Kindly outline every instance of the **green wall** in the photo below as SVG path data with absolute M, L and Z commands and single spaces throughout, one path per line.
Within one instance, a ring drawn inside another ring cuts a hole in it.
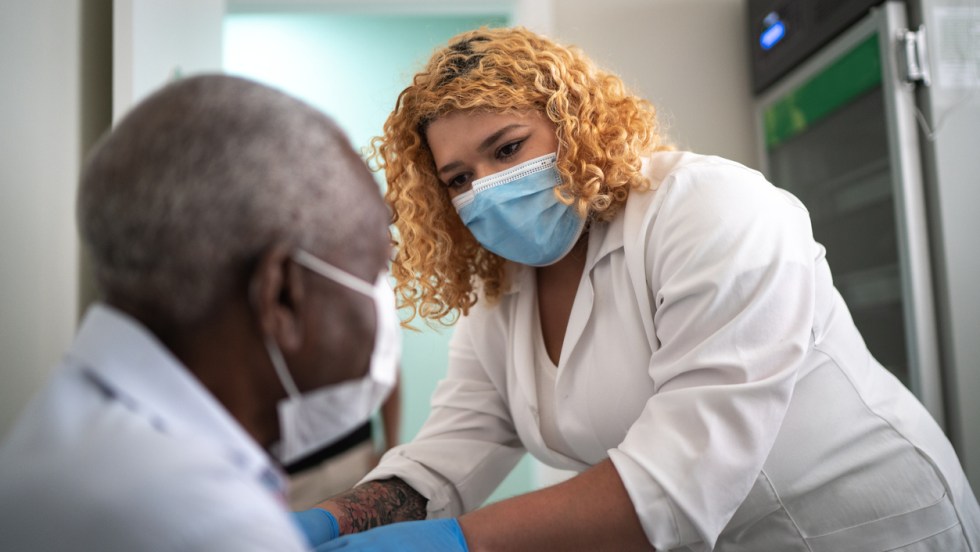
M 355 148 L 363 151 L 372 137 L 379 135 L 398 94 L 427 60 L 432 51 L 457 33 L 483 25 L 500 26 L 507 24 L 507 15 L 469 16 L 410 16 L 335 14 L 316 12 L 292 12 L 288 13 L 231 13 L 226 18 L 224 28 L 224 67 L 227 72 L 251 78 L 279 88 L 310 103 L 333 117 L 348 134 Z M 408 441 L 416 435 L 429 412 L 429 399 L 437 383 L 446 374 L 448 342 L 452 329 L 437 331 L 418 323 L 421 332 L 403 331 L 402 395 L 403 407 L 402 441 Z M 532 467 L 529 458 L 525 458 L 491 497 L 490 502 L 532 490 Z M 384 186 L 382 175 L 377 175 L 380 186 Z

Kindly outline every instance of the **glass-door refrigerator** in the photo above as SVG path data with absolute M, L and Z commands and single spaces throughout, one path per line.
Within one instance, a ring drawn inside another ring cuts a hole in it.
M 874 0 L 749 0 L 756 117 L 762 168 L 771 181 L 797 195 L 810 211 L 815 238 L 825 246 L 836 284 L 869 348 L 879 361 L 912 390 L 949 435 L 959 453 L 975 490 L 980 490 L 980 380 L 980 130 L 980 42 L 980 3 L 976 0 L 921 1 L 914 3 Z

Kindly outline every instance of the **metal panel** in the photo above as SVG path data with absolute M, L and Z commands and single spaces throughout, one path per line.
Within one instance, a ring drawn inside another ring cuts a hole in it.
M 931 262 L 920 149 L 916 128 L 914 85 L 904 82 L 898 67 L 899 52 L 904 46 L 899 40 L 900 36 L 908 27 L 904 3 L 888 2 L 872 10 L 872 18 L 879 21 L 879 42 L 882 54 L 883 88 L 889 132 L 889 145 L 895 188 L 895 205 L 898 224 L 898 239 L 901 263 L 903 293 L 906 299 L 903 303 L 906 316 L 910 360 L 916 368 L 912 388 L 939 423 L 944 426 L 945 418 Z
M 948 418 L 948 432 L 975 491 L 980 494 L 980 397 L 980 215 L 977 210 L 980 205 L 980 0 L 920 0 L 912 3 L 913 27 L 924 25 L 932 83 L 929 87 L 919 87 L 919 106 L 924 110 L 922 140 L 935 272 Z

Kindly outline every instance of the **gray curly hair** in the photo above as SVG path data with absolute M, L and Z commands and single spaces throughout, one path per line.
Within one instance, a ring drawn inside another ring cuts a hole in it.
M 231 292 L 266 248 L 278 240 L 337 259 L 361 241 L 372 221 L 382 231 L 388 218 L 377 184 L 342 132 L 327 116 L 308 105 L 264 85 L 234 77 L 212 75 L 191 78 L 173 83 L 142 102 L 96 145 L 82 172 L 77 205 L 79 230 L 92 255 L 96 283 L 103 294 L 175 324 L 190 324 L 202 320 L 225 294 Z

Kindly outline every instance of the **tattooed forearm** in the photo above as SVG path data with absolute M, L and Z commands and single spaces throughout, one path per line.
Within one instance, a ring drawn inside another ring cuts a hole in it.
M 367 530 L 374 527 L 400 521 L 422 520 L 426 517 L 426 499 L 401 479 L 393 478 L 385 480 L 368 482 L 334 498 L 329 501 L 338 520 L 341 534 L 348 534 Z

